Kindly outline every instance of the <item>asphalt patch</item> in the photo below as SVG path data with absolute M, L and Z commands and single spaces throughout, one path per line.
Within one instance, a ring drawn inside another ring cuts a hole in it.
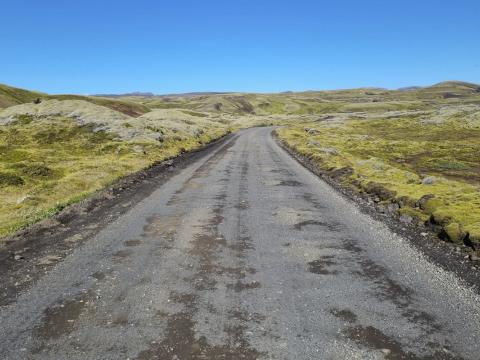
M 361 269 L 360 275 L 369 279 L 377 286 L 377 295 L 380 299 L 390 301 L 402 310 L 402 315 L 411 321 L 422 326 L 428 334 L 431 334 L 437 332 L 442 328 L 440 324 L 438 324 L 434 316 L 422 310 L 415 309 L 414 292 L 413 290 L 397 282 L 390 277 L 387 269 L 369 259 L 361 259 L 359 262 Z
M 106 278 L 106 274 L 105 273 L 101 271 L 96 271 L 98 272 L 93 273 L 91 276 L 95 279 L 99 281 L 101 281 L 105 279 Z
M 356 322 L 357 318 L 357 315 L 350 310 L 348 309 L 337 309 L 335 308 L 330 311 L 334 316 L 342 320 L 347 322 L 352 323 Z
M 275 186 L 289 186 L 296 187 L 303 186 L 303 184 L 302 183 L 295 180 L 282 180 Z
M 258 281 L 254 281 L 247 283 L 242 282 L 240 281 L 235 282 L 237 283 L 231 284 L 227 284 L 227 289 L 233 290 L 236 292 L 241 292 L 247 290 L 256 289 L 261 287 L 261 285 Z
M 386 355 L 385 359 L 417 359 L 415 355 L 405 352 L 402 348 L 401 344 L 394 339 L 388 336 L 378 329 L 372 326 L 362 326 L 358 326 L 350 327 L 343 332 L 346 337 L 361 345 L 365 346 L 372 349 L 383 350 Z
M 129 257 L 132 253 L 132 251 L 130 250 L 120 250 L 116 252 L 111 256 L 114 258 L 114 261 L 119 262 Z
M 159 342 L 152 343 L 151 347 L 141 352 L 137 357 L 138 360 L 162 359 L 236 359 L 255 360 L 265 355 L 252 347 L 245 335 L 246 326 L 244 322 L 244 314 L 241 314 L 242 320 L 226 325 L 225 331 L 229 339 L 225 344 L 216 345 L 210 344 L 204 336 L 197 337 L 195 330 L 196 324 L 193 318 L 197 310 L 197 295 L 186 293 L 174 293 L 170 295 L 170 300 L 180 304 L 184 305 L 184 310 L 168 316 L 165 334 Z M 235 314 L 231 314 L 231 318 L 235 318 Z
M 324 256 L 319 259 L 309 262 L 308 263 L 308 271 L 315 274 L 321 274 L 325 275 L 332 274 L 336 274 L 339 272 L 335 270 L 329 270 L 328 267 L 337 264 L 332 260 L 334 257 L 330 255 L 325 255 L 327 256 Z
M 315 226 L 327 228 L 328 230 L 333 232 L 339 230 L 341 226 L 340 224 L 334 222 L 330 222 L 332 223 L 315 220 L 307 220 L 296 223 L 293 228 L 296 230 L 302 230 L 304 227 Z
M 134 247 L 140 245 L 142 241 L 138 239 L 132 239 L 134 240 L 129 240 L 125 241 L 125 246 L 130 247 Z
M 445 348 L 438 350 L 431 354 L 425 355 L 418 355 L 412 352 L 404 350 L 400 342 L 385 334 L 380 330 L 372 326 L 359 326 L 350 327 L 343 331 L 344 335 L 351 340 L 370 349 L 375 349 L 381 351 L 385 354 L 385 359 L 390 360 L 461 360 L 462 358 L 455 355 L 447 349 Z
M 55 339 L 68 334 L 73 330 L 75 323 L 80 317 L 82 313 L 87 307 L 89 302 L 94 296 L 93 292 L 85 292 L 72 299 L 68 299 L 61 303 L 46 309 L 41 323 L 33 330 L 34 337 L 44 340 Z

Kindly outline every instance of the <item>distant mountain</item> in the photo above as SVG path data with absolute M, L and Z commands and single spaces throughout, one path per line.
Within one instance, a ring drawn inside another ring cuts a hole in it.
M 189 97 L 202 96 L 217 95 L 221 95 L 230 94 L 233 92 L 190 92 L 188 93 L 181 93 L 163 94 L 158 96 L 163 97 Z
M 113 98 L 134 97 L 141 97 L 145 98 L 160 97 L 188 97 L 203 96 L 220 95 L 229 94 L 232 92 L 199 92 L 177 93 L 173 93 L 156 95 L 156 94 L 149 92 L 130 92 L 132 93 L 116 94 L 95 94 L 90 96 L 99 97 Z
M 107 97 L 111 98 L 124 97 L 146 97 L 146 98 L 155 96 L 156 95 L 150 92 L 130 92 L 132 93 L 116 94 L 95 94 L 90 96 L 99 97 Z
M 121 112 L 130 116 L 137 117 L 154 109 L 167 109 L 178 108 L 203 112 L 253 114 L 294 114 L 309 114 L 339 111 L 343 102 L 355 98 L 355 103 L 375 103 L 409 99 L 414 100 L 439 100 L 450 99 L 449 103 L 480 95 L 480 85 L 461 81 L 446 81 L 430 86 L 421 87 L 417 86 L 404 87 L 393 91 L 374 87 L 328 91 L 308 91 L 298 92 L 286 91 L 282 93 L 260 93 L 216 92 L 198 92 L 176 93 L 157 95 L 150 92 L 132 92 L 121 94 L 97 94 L 92 96 L 70 95 L 51 95 L 39 92 L 31 91 L 0 84 L 0 109 L 24 103 L 31 103 L 50 99 L 63 100 L 83 100 Z M 383 104 L 394 109 L 401 105 Z M 349 103 L 350 108 L 355 106 Z

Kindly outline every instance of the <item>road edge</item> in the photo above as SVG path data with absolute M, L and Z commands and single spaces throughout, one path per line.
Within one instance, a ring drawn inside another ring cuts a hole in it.
M 349 200 L 354 202 L 362 212 L 383 223 L 393 232 L 406 239 L 413 247 L 419 251 L 431 262 L 445 270 L 454 274 L 468 287 L 480 295 L 480 276 L 478 264 L 465 258 L 466 253 L 456 251 L 457 245 L 448 243 L 438 238 L 438 235 L 433 232 L 427 227 L 422 227 L 417 225 L 401 223 L 398 219 L 385 213 L 381 213 L 368 201 L 353 190 L 343 185 L 323 171 L 310 159 L 298 153 L 285 142 L 279 138 L 275 129 L 272 129 L 271 135 L 277 145 L 301 165 L 326 183 L 338 193 Z M 422 237 L 422 233 L 427 235 Z
M 181 154 L 175 157 L 155 163 L 147 168 L 130 174 L 116 181 L 112 184 L 92 194 L 85 199 L 66 207 L 52 217 L 42 220 L 11 235 L 3 238 L 4 244 L 0 249 L 0 306 L 4 306 L 14 301 L 18 295 L 33 284 L 75 249 L 91 239 L 105 227 L 130 210 L 133 206 L 147 197 L 171 178 L 193 163 L 214 152 L 236 138 L 240 130 L 223 136 L 199 148 Z

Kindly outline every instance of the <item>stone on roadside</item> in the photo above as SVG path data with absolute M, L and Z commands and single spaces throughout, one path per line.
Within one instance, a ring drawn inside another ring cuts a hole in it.
M 471 254 L 468 256 L 471 261 L 480 261 L 480 256 L 476 253 L 472 253 L 474 254 Z
M 405 224 L 408 224 L 412 223 L 413 219 L 412 217 L 408 215 L 402 214 L 399 219 L 399 221 Z
M 56 255 L 48 255 L 40 260 L 36 265 L 39 266 L 43 266 L 50 265 L 59 261 L 60 259 L 61 261 L 61 257 Z
M 432 185 L 436 183 L 437 182 L 437 178 L 433 176 L 428 176 L 422 179 L 422 184 L 425 185 Z
M 72 243 L 74 243 L 83 239 L 83 236 L 80 234 L 76 234 L 72 236 L 71 236 L 66 239 L 65 238 L 65 242 Z
M 396 203 L 391 203 L 393 204 L 389 204 L 387 209 L 390 214 L 394 214 L 399 210 L 400 206 Z

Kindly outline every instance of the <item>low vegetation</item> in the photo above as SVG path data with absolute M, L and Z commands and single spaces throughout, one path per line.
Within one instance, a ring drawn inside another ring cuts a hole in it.
M 148 118 L 131 118 L 123 114 L 118 114 L 109 109 L 97 109 L 95 105 L 76 100 L 66 100 L 59 104 L 57 100 L 51 100 L 38 104 L 26 104 L 8 108 L 0 113 L 0 206 L 0 236 L 5 236 L 27 225 L 54 214 L 67 205 L 76 202 L 122 177 L 158 162 L 176 156 L 182 152 L 197 148 L 231 131 L 226 124 L 205 120 L 199 124 L 188 120 L 189 116 L 183 115 L 181 119 L 175 119 L 170 113 L 171 120 L 167 122 L 162 120 L 162 114 L 149 114 Z M 33 112 L 31 107 L 42 108 L 40 112 Z M 91 115 L 97 113 L 98 119 Z
M 289 146 L 315 163 L 324 171 L 356 191 L 371 195 L 378 208 L 397 214 L 403 221 L 428 223 L 446 239 L 457 242 L 468 234 L 472 240 L 480 241 L 480 89 L 478 85 L 460 82 L 445 82 L 430 87 L 393 90 L 370 88 L 334 91 L 311 91 L 299 93 L 259 94 L 224 93 L 200 93 L 160 96 L 139 93 L 122 96 L 105 96 L 49 95 L 0 85 L 0 129 L 0 237 L 47 216 L 126 175 L 184 151 L 196 148 L 231 131 L 245 127 L 278 125 L 277 134 Z
M 279 137 L 300 154 L 306 156 L 318 164 L 319 168 L 332 175 L 339 174 L 342 182 L 360 192 L 371 193 L 376 201 L 386 209 L 390 208 L 417 221 L 426 222 L 438 227 L 444 237 L 451 241 L 458 242 L 468 233 L 471 239 L 480 241 L 480 108 L 463 107 L 448 111 L 440 110 L 424 114 L 406 114 L 393 117 L 373 115 L 365 119 L 351 118 L 338 120 L 334 115 L 329 119 L 299 125 L 278 130 Z

